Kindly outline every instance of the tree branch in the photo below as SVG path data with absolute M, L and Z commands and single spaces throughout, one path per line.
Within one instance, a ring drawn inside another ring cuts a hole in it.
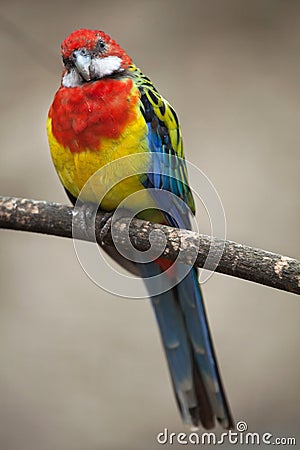
M 155 230 L 160 230 L 165 234 L 167 242 L 162 257 L 174 261 L 180 253 L 180 243 L 184 242 L 185 252 L 180 261 L 190 264 L 195 248 L 199 250 L 194 266 L 203 267 L 207 257 L 210 247 L 215 251 L 223 249 L 222 255 L 216 270 L 218 272 L 297 294 L 300 294 L 300 262 L 294 259 L 230 241 L 223 241 L 215 238 L 185 230 L 182 230 L 137 219 L 130 221 L 129 234 L 132 243 L 137 250 L 144 251 L 149 249 L 149 234 Z M 0 228 L 18 230 L 72 238 L 73 207 L 55 203 L 10 197 L 0 197 Z M 97 242 L 111 246 L 113 243 L 110 229 L 103 229 L 102 226 L 105 213 L 98 212 L 95 224 Z M 126 241 L 124 237 L 124 224 L 129 224 L 125 217 L 122 222 L 118 222 L 113 225 L 114 236 L 115 242 L 126 247 Z M 91 235 L 83 227 L 82 240 L 92 241 Z M 208 265 L 207 269 L 212 269 Z

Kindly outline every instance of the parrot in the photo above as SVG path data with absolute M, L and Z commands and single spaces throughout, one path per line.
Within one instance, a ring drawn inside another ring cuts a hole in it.
M 139 213 L 139 218 L 179 228 L 191 229 L 190 217 L 183 209 L 179 200 L 187 205 L 191 214 L 195 215 L 195 204 L 188 180 L 187 168 L 185 162 L 181 129 L 176 112 L 168 101 L 164 99 L 148 77 L 135 65 L 130 56 L 108 35 L 101 30 L 79 29 L 72 32 L 61 44 L 63 68 L 60 86 L 50 107 L 47 120 L 47 131 L 51 157 L 58 176 L 71 202 L 75 205 L 85 184 L 102 167 L 128 155 L 143 155 L 154 154 L 164 167 L 164 173 L 159 172 L 159 164 L 154 168 L 142 162 L 142 172 L 118 182 L 100 204 L 100 209 L 107 213 L 115 211 L 122 201 L 135 192 L 141 191 L 153 207 Z M 158 294 L 151 292 L 149 285 L 152 276 L 167 273 L 166 277 L 172 277 L 172 272 L 165 271 L 172 264 L 162 257 L 146 263 L 130 261 L 113 246 L 103 246 L 104 250 L 118 263 L 131 272 L 140 276 L 145 282 L 157 322 L 176 400 L 183 422 L 193 429 L 212 429 L 218 423 L 226 430 L 234 429 L 234 422 L 221 379 L 196 269 L 192 266 L 177 284 Z M 85 195 L 83 203 L 97 202 L 97 196 L 91 188 Z M 161 194 L 164 190 L 173 194 L 168 201 Z

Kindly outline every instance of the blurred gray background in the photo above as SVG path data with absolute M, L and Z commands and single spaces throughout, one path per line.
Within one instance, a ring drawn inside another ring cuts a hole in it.
M 50 159 L 45 130 L 47 111 L 60 81 L 60 43 L 73 29 L 84 27 L 104 29 L 118 41 L 176 109 L 181 120 L 187 157 L 207 174 L 219 192 L 226 212 L 229 239 L 299 258 L 300 32 L 300 2 L 291 0 L 231 0 L 73 1 L 2 0 L 0 17 L 1 73 L 0 194 L 26 197 L 68 203 Z M 77 261 L 71 240 L 3 230 L 0 234 L 1 293 L 0 316 L 0 448 L 4 450 L 131 450 L 159 448 L 155 437 L 165 426 L 171 431 L 184 431 L 177 410 L 154 318 L 148 301 L 137 301 L 115 298 L 99 289 L 87 278 Z M 226 389 L 236 420 L 247 420 L 250 431 L 269 432 L 277 436 L 299 436 L 299 299 L 294 295 L 225 276 L 215 274 L 204 287 L 206 303 Z

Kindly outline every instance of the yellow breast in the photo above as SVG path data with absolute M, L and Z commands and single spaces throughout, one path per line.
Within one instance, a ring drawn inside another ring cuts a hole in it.
M 59 177 L 64 187 L 76 198 L 80 195 L 82 201 L 98 203 L 101 198 L 101 208 L 108 211 L 116 209 L 123 200 L 135 192 L 140 191 L 138 198 L 129 199 L 126 206 L 132 209 L 155 208 L 156 206 L 152 198 L 142 184 L 138 174 L 147 173 L 148 159 L 147 126 L 141 113 L 137 119 L 128 125 L 122 134 L 116 139 L 101 138 L 101 150 L 97 151 L 87 149 L 79 152 L 71 152 L 69 148 L 63 147 L 55 138 L 52 133 L 51 118 L 47 120 L 47 129 L 52 159 Z M 159 216 L 151 220 L 161 220 L 161 214 Z M 130 155 L 133 155 L 129 158 L 123 158 Z

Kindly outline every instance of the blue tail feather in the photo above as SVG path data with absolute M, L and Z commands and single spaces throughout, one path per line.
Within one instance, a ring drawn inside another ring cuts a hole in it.
M 160 330 L 161 336 L 169 367 L 174 389 L 179 407 L 184 421 L 189 425 L 197 426 L 201 423 L 203 427 L 208 429 L 213 427 L 216 419 L 225 429 L 233 428 L 233 422 L 222 385 L 211 339 L 197 276 L 197 270 L 193 268 L 177 286 L 161 294 L 150 297 Z M 151 278 L 162 271 L 156 263 L 151 263 L 138 266 L 143 277 L 151 277 L 144 279 L 150 290 Z
M 197 413 L 197 395 L 193 380 L 193 359 L 190 342 L 186 331 L 186 327 L 181 309 L 173 290 L 168 290 L 158 295 L 151 297 L 152 304 L 158 323 L 165 352 L 171 374 L 172 381 L 178 405 L 184 421 L 189 424 L 196 426 L 199 420 Z M 146 286 L 151 284 L 151 278 L 146 278 L 160 274 L 161 270 L 157 264 L 153 263 L 147 264 L 138 264 L 139 269 L 144 278 Z
M 192 269 L 181 283 L 177 284 L 178 297 L 184 315 L 188 333 L 193 349 L 195 360 L 205 388 L 208 395 L 211 406 L 216 418 L 224 428 L 232 428 L 232 420 L 227 403 L 218 369 L 217 363 L 207 320 L 203 301 L 197 277 L 197 273 L 196 269 Z

